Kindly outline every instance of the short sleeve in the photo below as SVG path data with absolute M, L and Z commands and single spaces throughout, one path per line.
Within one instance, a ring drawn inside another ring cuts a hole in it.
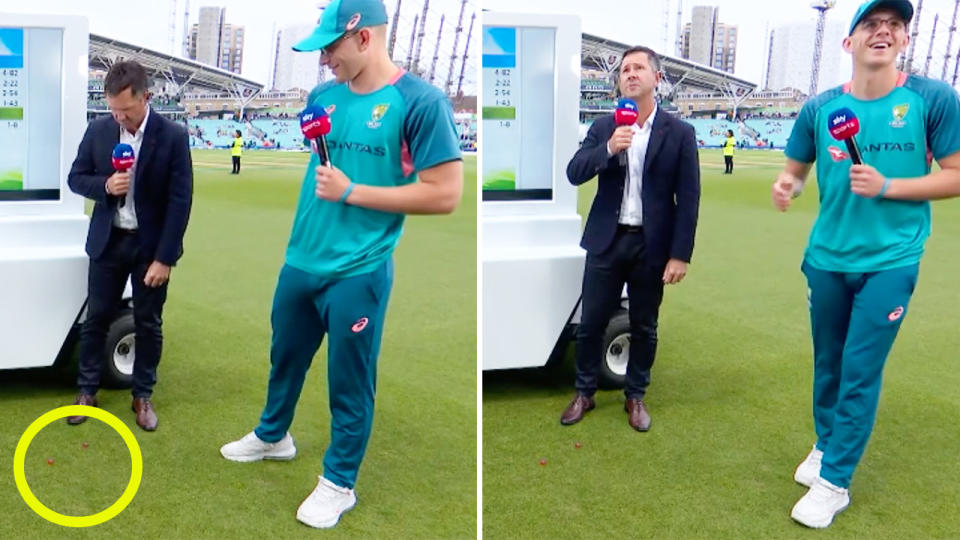
M 811 163 L 815 161 L 816 157 L 816 143 L 814 127 L 816 116 L 816 109 L 814 105 L 814 100 L 809 100 L 803 106 L 794 125 L 785 150 L 785 155 L 789 158 L 804 163 Z
M 404 139 L 408 146 L 415 171 L 421 171 L 449 161 L 462 159 L 452 108 L 448 99 L 438 92 L 414 101 L 407 113 L 404 123 Z
M 938 160 L 960 151 L 960 123 L 960 101 L 955 90 L 945 84 L 939 84 L 931 89 L 933 93 L 928 100 L 930 108 L 926 121 L 927 136 L 928 144 L 934 158 Z

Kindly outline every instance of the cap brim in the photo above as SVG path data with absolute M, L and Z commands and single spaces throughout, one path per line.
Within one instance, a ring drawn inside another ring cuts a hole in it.
M 291 48 L 295 51 L 304 52 L 316 51 L 328 46 L 341 37 L 346 32 L 328 32 L 317 29 L 311 35 L 297 43 Z

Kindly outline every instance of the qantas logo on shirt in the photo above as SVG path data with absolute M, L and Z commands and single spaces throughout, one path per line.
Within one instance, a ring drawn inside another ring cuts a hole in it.
M 843 161 L 849 159 L 849 155 L 838 147 L 832 145 L 827 148 L 833 161 L 838 162 Z
M 899 306 L 887 315 L 888 321 L 893 322 L 901 318 L 904 312 L 904 306 Z
M 871 152 L 913 152 L 916 148 L 915 144 L 911 142 L 904 143 L 888 142 L 861 145 L 860 149 L 862 153 Z M 834 162 L 841 162 L 850 159 L 849 155 L 839 147 L 831 145 L 827 149 L 831 157 Z
M 883 143 L 866 144 L 861 147 L 861 152 L 912 152 L 916 149 L 916 145 L 912 142 L 901 143 L 897 142 L 881 142 Z
M 331 149 L 337 149 L 370 154 L 374 156 L 381 157 L 385 156 L 386 151 L 385 147 L 377 147 L 362 143 L 356 142 L 343 142 L 329 141 L 328 143 Z

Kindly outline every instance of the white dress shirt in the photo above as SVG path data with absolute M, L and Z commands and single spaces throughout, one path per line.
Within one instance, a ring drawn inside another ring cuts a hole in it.
M 628 165 L 618 223 L 628 225 L 641 226 L 643 221 L 641 193 L 643 181 L 643 172 L 646 154 L 652 130 L 652 125 L 658 109 L 656 105 L 642 125 L 633 124 L 631 127 L 633 134 L 630 147 L 626 150 L 628 157 Z
M 133 148 L 135 158 L 133 166 L 128 171 L 130 174 L 130 188 L 125 197 L 125 202 L 123 207 L 117 206 L 117 211 L 114 217 L 113 225 L 120 228 L 133 230 L 138 228 L 138 223 L 134 204 L 135 176 L 140 157 L 140 151 L 146 125 L 149 117 L 150 111 L 148 106 L 143 120 L 135 133 L 131 134 L 121 126 L 119 142 L 129 144 Z

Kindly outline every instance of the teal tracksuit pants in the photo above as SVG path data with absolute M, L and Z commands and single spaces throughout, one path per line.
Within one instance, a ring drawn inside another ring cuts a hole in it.
M 863 453 L 873 427 L 880 394 L 883 367 L 906 313 L 918 276 L 918 264 L 878 272 L 860 273 L 845 273 L 822 271 L 804 262 L 802 270 L 808 280 L 810 309 L 814 354 L 813 408 L 818 449 L 824 451 L 820 476 L 835 485 L 846 488 Z
M 343 279 L 324 278 L 287 265 L 281 270 L 274 298 L 271 319 L 272 326 L 271 365 L 266 404 L 255 433 L 262 441 L 275 442 L 283 438 L 291 424 L 308 369 L 325 336 L 329 336 L 327 374 L 331 420 L 331 439 L 323 460 L 324 477 L 342 487 L 353 488 L 372 428 L 377 362 L 387 304 L 393 278 L 393 263 L 389 259 L 372 272 Z

